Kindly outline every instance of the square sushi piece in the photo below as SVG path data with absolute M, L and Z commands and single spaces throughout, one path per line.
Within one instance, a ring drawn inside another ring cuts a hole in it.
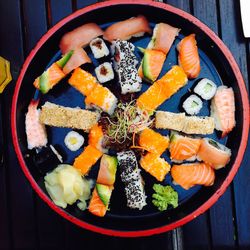
M 99 59 L 109 55 L 109 50 L 105 43 L 103 39 L 99 38 L 97 38 L 93 39 L 90 43 L 90 47 L 93 54 L 96 59 Z
M 101 83 L 105 83 L 110 81 L 114 79 L 114 72 L 112 66 L 112 64 L 108 62 L 106 62 L 100 65 L 96 68 L 95 67 L 95 71 L 98 81 Z

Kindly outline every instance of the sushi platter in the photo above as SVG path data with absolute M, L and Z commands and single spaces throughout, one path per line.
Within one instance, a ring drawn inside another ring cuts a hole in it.
M 232 58 L 228 59 L 228 50 L 221 42 L 207 27 L 190 15 L 164 4 L 150 2 L 123 1 L 119 3 L 101 3 L 79 12 L 55 26 L 53 35 L 45 35 L 29 58 L 19 78 L 13 103 L 13 135 L 15 147 L 24 172 L 34 188 L 46 203 L 64 217 L 85 228 L 107 234 L 123 236 L 146 235 L 167 231 L 190 220 L 211 206 L 225 190 L 240 165 L 238 151 L 244 151 L 244 143 L 240 144 L 243 133 L 247 131 L 244 119 L 246 115 L 238 103 L 246 101 L 242 97 L 245 93 L 241 86 L 243 82 L 237 66 Z M 17 104 L 24 94 L 24 88 L 29 91 L 24 103 L 17 109 Z M 118 11 L 112 18 L 105 11 L 106 7 Z M 121 15 L 124 6 L 128 9 L 127 14 Z M 98 13 L 103 13 L 103 19 L 97 17 Z M 152 10 L 156 11 L 158 15 L 153 14 Z M 21 125 L 17 128 L 16 121 Z

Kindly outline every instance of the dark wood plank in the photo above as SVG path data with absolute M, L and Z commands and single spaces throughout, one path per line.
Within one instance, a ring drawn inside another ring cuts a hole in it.
M 23 59 L 23 54 L 22 25 L 20 11 L 20 1 L 16 0 L 11 1 L 0 1 L 0 35 L 1 39 L 0 54 L 8 59 L 11 63 L 11 69 L 13 80 L 3 93 L 3 100 L 4 104 L 3 108 L 4 126 L 5 160 L 4 172 L 6 170 L 5 179 L 7 186 L 5 190 L 7 193 L 7 202 L 8 224 L 4 224 L 5 230 L 0 237 L 6 236 L 5 242 L 1 240 L 0 244 L 3 249 L 8 249 L 7 243 L 10 236 L 10 247 L 14 249 L 18 248 L 27 249 L 35 248 L 35 241 L 36 237 L 34 220 L 33 199 L 32 200 L 33 195 L 32 190 L 23 175 L 16 158 L 12 143 L 10 127 L 10 115 L 11 101 L 15 84 Z M 1 224 L 5 221 L 0 218 Z M 9 235 L 5 235 L 6 231 Z M 1 203 L 3 202 L 1 198 Z M 8 228 L 9 225 L 10 231 Z
M 173 6 L 181 9 L 185 11 L 190 12 L 190 5 L 188 0 L 164 0 L 164 2 L 169 3 L 167 4 L 173 5 Z
M 59 0 L 61 1 L 55 0 L 50 0 L 50 5 L 51 23 L 53 25 L 55 24 L 63 18 L 70 14 L 71 14 L 72 10 L 72 6 L 71 1 L 67 0 Z
M 221 21 L 221 28 L 222 38 L 229 48 L 233 54 L 240 68 L 246 83 L 249 78 L 247 69 L 246 46 L 246 40 L 243 36 L 242 28 L 240 20 L 240 7 L 238 1 L 229 0 L 221 0 L 219 2 Z M 246 194 L 246 190 L 250 189 L 250 170 L 248 166 L 249 162 L 249 157 L 246 157 L 234 181 L 235 203 L 235 207 L 237 228 L 237 232 L 236 239 L 240 247 L 250 246 L 250 226 L 250 216 L 249 218 L 250 210 L 250 198 Z M 249 147 L 248 148 L 248 152 L 250 152 Z
M 46 9 L 46 5 L 45 0 L 40 0 L 32 1 L 28 0 L 24 0 L 22 1 L 23 5 L 24 24 L 25 26 L 25 53 L 29 53 L 31 50 L 36 44 L 41 37 L 47 30 L 47 22 Z
M 211 243 L 214 247 L 218 248 L 223 246 L 228 247 L 235 247 L 234 234 L 234 229 L 232 205 L 231 192 L 231 187 L 220 199 L 210 210 L 210 214 L 211 236 L 212 241 Z M 193 7 L 194 15 L 210 27 L 214 32 L 218 34 L 219 29 L 218 28 L 218 20 L 216 4 L 216 0 L 209 0 L 205 1 L 193 0 Z M 227 209 L 223 208 L 227 207 Z
M 76 0 L 76 8 L 79 9 L 87 6 L 98 2 L 98 0 Z

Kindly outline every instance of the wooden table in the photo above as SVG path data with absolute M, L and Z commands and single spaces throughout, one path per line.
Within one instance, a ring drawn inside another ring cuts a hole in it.
M 23 62 L 25 58 L 39 39 L 47 30 L 61 19 L 76 10 L 97 1 L 94 0 L 0 0 L 0 55 L 11 61 L 11 69 L 13 80 L 0 97 L 1 108 L 0 113 L 0 118 L 3 122 L 3 144 L 0 149 L 4 151 L 4 165 L 0 169 L 0 249 L 95 249 L 99 247 L 111 249 L 176 249 L 176 232 L 180 240 L 177 247 L 191 250 L 200 249 L 250 249 L 250 145 L 248 144 L 247 152 L 241 167 L 234 181 L 225 193 L 211 209 L 177 231 L 151 237 L 134 239 L 124 239 L 108 237 L 83 230 L 71 224 L 60 217 L 41 201 L 31 188 L 24 176 L 18 163 L 12 144 L 10 126 L 10 115 L 11 101 L 16 80 Z M 232 0 L 166 0 L 165 2 L 187 11 L 200 19 L 219 35 L 232 52 L 241 70 L 247 84 L 250 76 L 250 40 L 243 37 L 242 26 L 240 19 L 240 7 L 238 1 Z

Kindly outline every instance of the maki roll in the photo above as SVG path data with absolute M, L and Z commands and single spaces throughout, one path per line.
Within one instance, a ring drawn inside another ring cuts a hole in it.
M 109 55 L 109 50 L 108 48 L 103 40 L 104 39 L 98 38 L 93 39 L 90 43 L 90 47 L 92 52 L 94 56 L 94 58 L 99 59 Z
M 112 64 L 108 62 L 106 62 L 100 65 L 96 68 L 95 67 L 95 71 L 98 81 L 101 83 L 105 83 L 110 81 L 114 79 L 114 72 L 112 66 Z
M 217 87 L 215 83 L 210 80 L 206 78 L 205 78 L 198 82 L 198 83 L 194 89 L 194 91 L 197 95 L 201 96 L 204 100 L 210 100 L 215 95 Z
M 194 95 L 191 95 L 184 101 L 182 106 L 186 113 L 190 115 L 194 115 L 199 113 L 202 107 L 202 101 L 198 96 L 193 94 Z
M 76 151 L 80 149 L 80 148 L 84 143 L 84 137 L 78 133 L 74 131 L 70 131 L 70 133 L 69 131 L 65 137 L 64 142 L 67 148 L 72 151 Z
M 117 40 L 113 42 L 111 48 L 114 60 L 114 65 L 116 72 L 117 72 L 122 94 L 124 94 L 138 92 L 141 90 L 142 84 L 141 85 L 142 80 L 138 73 L 136 66 L 137 66 L 138 62 L 134 53 L 135 46 L 129 42 L 120 40 Z
M 136 157 L 133 151 L 129 150 L 128 151 L 124 151 L 117 154 L 118 163 L 120 168 L 120 173 L 122 181 L 125 185 L 125 192 L 127 199 L 127 206 L 130 208 L 136 209 L 136 208 L 141 210 L 146 204 L 146 196 L 144 190 L 144 184 L 138 166 Z

